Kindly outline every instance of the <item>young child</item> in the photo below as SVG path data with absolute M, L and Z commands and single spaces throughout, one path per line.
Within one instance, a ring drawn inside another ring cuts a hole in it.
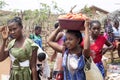
M 66 35 L 66 39 L 64 45 L 60 45 L 56 42 L 54 40 L 56 39 L 56 35 L 61 31 L 61 27 L 59 27 L 53 31 L 51 35 L 49 36 L 48 41 L 49 46 L 53 48 L 55 50 L 62 53 L 62 52 L 64 53 L 63 56 L 63 63 L 62 63 L 64 71 L 64 80 L 86 80 L 85 74 L 84 71 L 85 62 L 84 57 L 88 58 L 90 57 L 89 54 L 89 42 L 90 44 L 89 39 L 89 20 L 86 20 L 85 25 L 85 42 L 83 50 L 79 44 L 82 42 L 82 35 L 80 31 L 74 30 L 67 30 L 65 37 Z
M 37 59 L 37 72 L 38 72 L 38 78 L 39 80 L 43 80 L 44 79 L 44 80 L 49 80 L 50 77 L 50 68 L 48 64 L 48 62 L 47 62 L 48 56 L 47 53 L 42 50 L 39 46 L 38 52 L 37 53 L 38 54 L 37 56 L 38 56 L 38 59 Z M 42 77 L 40 78 L 40 77 Z M 41 79 L 42 78 L 42 79 Z
M 52 62 L 54 58 L 55 60 L 55 62 L 53 70 L 53 79 L 58 80 L 63 80 L 63 74 L 62 61 L 62 54 L 60 52 L 54 51 L 54 52 L 51 58 L 51 60 Z M 62 31 L 60 32 L 59 32 L 55 40 L 59 45 L 63 45 L 64 43 L 65 34 L 64 36 L 65 33 Z M 59 22 L 56 22 L 54 26 L 55 30 L 59 25 Z M 59 78 L 58 76 L 59 74 Z
M 42 27 L 38 26 L 35 26 L 35 33 L 34 34 L 30 34 L 29 38 L 33 40 L 35 43 L 39 45 L 39 47 L 43 48 L 42 47 L 42 38 L 40 34 L 41 34 Z

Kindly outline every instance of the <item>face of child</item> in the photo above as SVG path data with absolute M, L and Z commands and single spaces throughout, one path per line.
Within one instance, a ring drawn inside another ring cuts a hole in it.
M 15 39 L 17 39 L 20 35 L 22 32 L 22 27 L 20 27 L 17 23 L 13 22 L 11 23 L 9 23 L 8 26 L 10 35 Z
M 76 48 L 76 47 L 79 43 L 80 39 L 75 36 L 75 34 L 70 33 L 66 33 L 66 35 L 65 46 L 70 50 Z
M 95 23 L 93 23 L 91 28 L 90 31 L 91 29 L 91 34 L 95 36 L 98 36 L 100 34 L 100 30 L 101 26 L 99 24 Z
M 37 28 L 39 29 L 35 30 L 35 32 L 38 36 L 41 32 L 41 28 Z
M 117 20 L 114 24 L 114 27 L 118 28 L 119 26 L 119 22 Z

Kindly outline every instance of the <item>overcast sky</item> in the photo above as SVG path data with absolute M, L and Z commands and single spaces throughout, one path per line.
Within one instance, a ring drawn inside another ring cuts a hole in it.
M 24 10 L 31 9 L 31 10 L 35 9 L 39 9 L 40 5 L 39 3 L 41 2 L 44 3 L 51 4 L 51 1 L 53 1 L 57 2 L 58 7 L 62 8 L 63 9 L 67 12 L 69 12 L 69 10 L 70 10 L 72 6 L 77 5 L 77 7 L 73 10 L 76 11 L 77 11 L 84 7 L 86 5 L 90 6 L 93 5 L 94 5 L 109 12 L 111 12 L 115 10 L 120 9 L 120 0 L 3 0 L 9 5 L 5 7 L 4 10 L 11 10 L 15 9 Z

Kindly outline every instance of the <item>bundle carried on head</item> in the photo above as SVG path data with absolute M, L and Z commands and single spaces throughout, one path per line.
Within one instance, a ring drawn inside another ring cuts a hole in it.
M 59 22 L 61 27 L 64 29 L 75 30 L 84 30 L 85 28 L 84 27 L 84 23 L 87 17 L 87 16 L 81 13 L 67 13 L 69 14 L 61 15 L 59 16 L 58 19 Z

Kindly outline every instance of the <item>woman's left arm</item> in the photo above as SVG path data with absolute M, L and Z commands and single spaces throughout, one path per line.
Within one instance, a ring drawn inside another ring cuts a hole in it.
M 32 75 L 32 80 L 38 80 L 37 74 L 38 76 L 36 67 L 37 57 L 37 52 L 38 48 L 35 48 L 32 52 L 32 56 L 30 62 L 30 66 L 32 74 L 31 77 Z
M 90 37 L 89 32 L 89 26 L 90 20 L 88 18 L 85 22 L 84 27 L 85 25 L 85 32 L 84 45 L 84 51 L 83 52 L 85 57 L 88 58 L 90 57 L 90 53 L 89 55 L 90 51 L 90 40 L 89 35 Z

